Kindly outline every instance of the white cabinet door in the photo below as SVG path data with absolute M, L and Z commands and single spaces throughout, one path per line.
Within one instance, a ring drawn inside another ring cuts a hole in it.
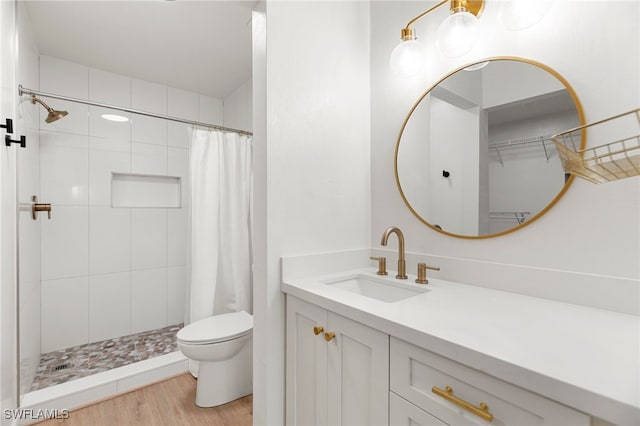
M 388 425 L 389 363 L 389 337 L 385 334 L 288 295 L 287 303 L 286 392 L 286 424 L 291 425 Z M 322 331 L 316 335 L 313 327 L 322 327 Z M 327 333 L 333 333 L 329 341 L 325 338 Z
M 313 327 L 321 327 L 326 328 L 327 320 L 327 311 L 316 306 L 292 297 L 287 297 L 286 340 L 286 424 L 291 425 L 327 425 L 327 376 L 326 372 L 327 360 L 327 346 L 323 331 L 316 335 Z
M 328 330 L 335 332 L 335 338 L 328 342 L 328 425 L 388 425 L 389 359 L 389 337 L 385 334 L 333 313 L 329 313 Z

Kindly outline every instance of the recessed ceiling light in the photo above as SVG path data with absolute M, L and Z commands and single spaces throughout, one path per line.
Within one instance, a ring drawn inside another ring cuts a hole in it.
M 104 119 L 117 122 L 128 122 L 129 118 L 124 116 L 113 114 L 103 114 L 100 116 Z

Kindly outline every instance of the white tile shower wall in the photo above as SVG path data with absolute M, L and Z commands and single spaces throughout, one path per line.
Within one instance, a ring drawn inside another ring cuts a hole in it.
M 167 293 L 167 279 L 168 269 L 166 267 L 154 269 L 136 270 L 131 272 L 131 333 L 136 333 L 161 327 L 167 324 L 167 314 L 168 310 L 167 305 L 168 298 Z
M 188 195 L 189 125 L 67 102 L 51 101 L 53 107 L 69 110 L 69 116 L 52 124 L 41 124 L 40 199 L 53 205 L 51 221 L 41 214 L 40 227 L 42 234 L 41 253 L 42 261 L 41 352 L 46 352 L 178 323 L 184 321 Z M 40 91 L 216 124 L 223 124 L 223 104 L 221 100 L 84 66 L 48 56 L 40 56 Z M 111 208 L 111 176 L 113 172 L 178 176 L 182 178 L 182 204 L 180 208 Z M 105 113 L 127 116 L 131 121 L 123 123 L 107 121 L 100 116 Z
M 136 270 L 162 267 L 167 265 L 167 209 L 140 209 L 136 208 L 131 210 L 131 253 L 132 251 L 131 259 L 132 269 Z
M 194 119 L 199 118 L 200 101 L 197 95 L 193 93 L 171 88 L 168 89 L 168 115 L 184 119 Z M 190 126 L 186 124 L 177 122 L 168 122 L 168 145 L 176 148 L 188 149 L 189 145 L 189 130 Z
M 42 351 L 46 353 L 52 350 L 74 346 L 86 343 L 89 335 L 88 312 L 89 289 L 88 276 L 83 276 L 43 281 L 41 293 L 42 298 L 41 307 L 41 316 L 42 320 L 41 339 Z
M 94 342 L 109 339 L 115 336 L 131 334 L 131 275 L 128 271 L 120 273 L 93 275 L 89 277 L 89 341 Z

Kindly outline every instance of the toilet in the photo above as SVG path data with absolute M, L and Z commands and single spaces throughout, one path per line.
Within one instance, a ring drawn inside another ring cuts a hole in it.
M 177 342 L 179 350 L 189 359 L 199 361 L 199 365 L 195 404 L 200 407 L 211 407 L 224 404 L 252 393 L 252 337 L 253 319 L 252 315 L 243 311 L 212 316 L 192 323 L 179 330 L 177 334 Z

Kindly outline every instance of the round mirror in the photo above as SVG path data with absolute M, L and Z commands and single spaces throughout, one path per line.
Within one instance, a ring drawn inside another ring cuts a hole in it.
M 398 187 L 406 205 L 423 223 L 445 234 L 463 238 L 488 238 L 514 231 L 536 220 L 554 205 L 573 181 L 573 177 L 567 177 L 550 136 L 584 124 L 583 110 L 575 93 L 563 77 L 548 67 L 530 60 L 510 57 L 496 57 L 467 65 L 451 72 L 420 96 L 409 112 L 399 134 L 395 154 L 395 173 Z M 586 146 L 583 133 L 580 146 Z

